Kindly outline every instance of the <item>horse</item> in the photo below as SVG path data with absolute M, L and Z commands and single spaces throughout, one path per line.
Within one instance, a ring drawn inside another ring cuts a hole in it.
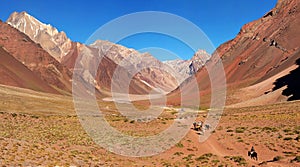
M 248 156 L 252 157 L 250 158 L 253 159 L 258 160 L 258 157 L 257 152 L 253 151 L 248 151 Z
M 205 124 L 204 126 L 206 130 L 209 130 L 210 129 L 210 125 L 209 124 Z

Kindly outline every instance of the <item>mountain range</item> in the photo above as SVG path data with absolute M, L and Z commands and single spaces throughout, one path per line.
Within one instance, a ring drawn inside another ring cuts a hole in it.
M 226 42 L 218 47 L 211 56 L 203 50 L 198 50 L 190 60 L 175 60 L 162 62 L 158 60 L 149 53 L 141 53 L 133 49 L 106 41 L 99 40 L 90 45 L 83 44 L 78 42 L 71 41 L 64 32 L 60 32 L 49 24 L 45 24 L 25 12 L 13 12 L 6 22 L 0 22 L 0 33 L 1 73 L 5 79 L 1 80 L 1 84 L 31 89 L 38 91 L 61 94 L 70 94 L 72 90 L 72 74 L 77 70 L 75 64 L 77 59 L 78 66 L 89 70 L 81 71 L 82 80 L 93 85 L 98 93 L 105 96 L 109 95 L 113 84 L 116 92 L 125 93 L 127 88 L 131 94 L 146 94 L 153 92 L 168 93 L 169 104 L 180 105 L 180 93 L 188 94 L 191 100 L 198 95 L 206 97 L 201 103 L 208 105 L 211 91 L 210 78 L 207 69 L 214 67 L 221 61 L 224 67 L 227 87 L 227 105 L 250 106 L 248 105 L 265 104 L 295 99 L 299 93 L 291 85 L 291 81 L 298 83 L 300 78 L 294 74 L 298 69 L 299 56 L 300 20 L 298 7 L 300 1 L 286 0 L 279 0 L 275 8 L 268 12 L 261 18 L 244 25 L 235 38 Z M 191 83 L 191 76 L 196 78 L 198 84 Z M 199 91 L 194 91 L 195 86 L 199 87 Z M 115 77 L 117 82 L 112 81 Z
M 94 62 L 96 57 L 105 57 L 100 63 L 98 71 L 101 71 L 97 77 L 91 75 L 92 71 L 90 71 L 84 75 L 84 79 L 95 85 L 98 88 L 102 90 L 110 90 L 111 84 L 110 82 L 114 73 L 114 69 L 119 66 L 129 73 L 128 75 L 134 77 L 139 86 L 130 86 L 130 89 L 136 88 L 141 91 L 130 91 L 133 93 L 141 94 L 153 89 L 157 92 L 167 93 L 173 90 L 184 80 L 190 76 L 189 68 L 188 68 L 191 63 L 189 60 L 185 61 L 183 60 L 178 63 L 175 61 L 164 63 L 158 60 L 149 53 L 140 53 L 136 50 L 132 49 L 106 41 L 99 40 L 88 46 L 77 42 L 73 42 L 68 38 L 64 32 L 60 32 L 49 24 L 44 24 L 32 16 L 25 12 L 13 12 L 7 21 L 8 24 L 25 34 L 33 41 L 38 44 L 62 65 L 68 68 L 72 73 L 76 59 L 84 54 L 89 54 L 89 57 L 94 57 L 84 66 L 90 67 L 92 62 Z M 195 62 L 194 64 L 197 69 L 203 65 L 206 60 L 210 57 L 206 52 L 202 51 L 201 54 L 196 53 L 193 59 Z M 95 70 L 96 67 L 91 67 L 91 70 Z M 119 92 L 124 89 L 119 88 Z M 177 68 L 173 68 L 175 64 Z M 146 91 L 142 91 L 145 87 Z M 205 60 L 198 61 L 204 58 Z M 104 67 L 111 67 L 109 68 L 102 68 Z M 182 64 L 179 67 L 178 64 Z

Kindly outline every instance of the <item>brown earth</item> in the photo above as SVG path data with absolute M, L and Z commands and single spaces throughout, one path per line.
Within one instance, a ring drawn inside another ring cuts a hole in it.
M 57 165 L 64 166 L 146 166 L 300 166 L 299 158 L 300 154 L 299 139 L 300 128 L 299 101 L 280 103 L 276 104 L 243 108 L 225 109 L 219 124 L 208 140 L 203 143 L 199 143 L 199 133 L 191 129 L 184 139 L 170 149 L 158 155 L 138 158 L 121 156 L 111 153 L 95 144 L 82 128 L 74 111 L 72 99 L 68 97 L 37 92 L 29 90 L 4 86 L 0 86 L 0 121 L 0 164 L 10 166 L 53 166 Z M 104 112 L 106 120 L 114 127 L 123 133 L 134 136 L 147 136 L 159 133 L 168 127 L 176 117 L 176 110 L 170 108 L 165 110 L 157 119 L 147 123 L 129 121 L 118 113 L 113 103 L 105 102 L 99 102 L 100 109 Z M 247 152 L 253 145 L 258 154 L 258 162 L 247 157 Z M 206 112 L 198 114 L 197 120 L 205 120 Z

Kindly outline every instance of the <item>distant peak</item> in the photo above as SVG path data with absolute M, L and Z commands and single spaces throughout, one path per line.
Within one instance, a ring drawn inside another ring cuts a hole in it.
M 12 18 L 18 18 L 27 16 L 31 16 L 25 11 L 19 12 L 16 11 L 14 12 L 10 15 L 9 19 Z
M 204 54 L 208 54 L 206 50 L 201 49 L 197 49 L 199 50 L 195 53 Z
M 115 45 L 115 43 L 113 43 L 107 40 L 101 40 L 97 39 L 99 40 L 93 41 L 95 42 L 91 44 L 91 46 L 96 45 Z
M 6 22 L 20 31 L 24 33 L 30 37 L 34 42 L 41 44 L 42 47 L 55 58 L 59 61 L 60 61 L 62 57 L 63 57 L 69 53 L 71 46 L 71 41 L 62 30 L 62 32 L 59 32 L 56 28 L 48 24 L 43 23 L 37 19 L 26 12 L 22 11 L 23 12 L 13 12 L 10 16 Z
M 24 16 L 29 15 L 26 11 L 23 11 L 19 13 L 17 12 L 15 13 L 22 15 L 26 15 Z

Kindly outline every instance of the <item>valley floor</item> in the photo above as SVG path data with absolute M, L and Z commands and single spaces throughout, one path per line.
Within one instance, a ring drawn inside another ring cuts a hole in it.
M 81 126 L 73 107 L 72 97 L 59 96 L 9 87 L 0 86 L 0 164 L 4 166 L 52 166 L 56 165 L 63 166 L 163 166 L 232 166 L 300 166 L 300 101 L 288 102 L 261 106 L 238 108 L 229 108 L 225 109 L 219 124 L 208 140 L 203 143 L 199 143 L 199 134 L 191 128 L 186 137 L 170 149 L 158 155 L 138 158 L 121 156 L 111 153 L 97 145 L 93 141 L 85 132 Z M 99 102 L 99 107 L 105 111 L 105 117 L 110 124 L 121 132 L 135 136 L 145 136 L 159 133 L 168 127 L 176 117 L 176 109 L 167 109 L 156 119 L 146 124 L 128 120 L 117 112 L 113 102 Z M 247 157 L 247 152 L 253 145 L 258 153 L 258 162 Z M 207 113 L 199 113 L 196 120 L 204 120 Z

